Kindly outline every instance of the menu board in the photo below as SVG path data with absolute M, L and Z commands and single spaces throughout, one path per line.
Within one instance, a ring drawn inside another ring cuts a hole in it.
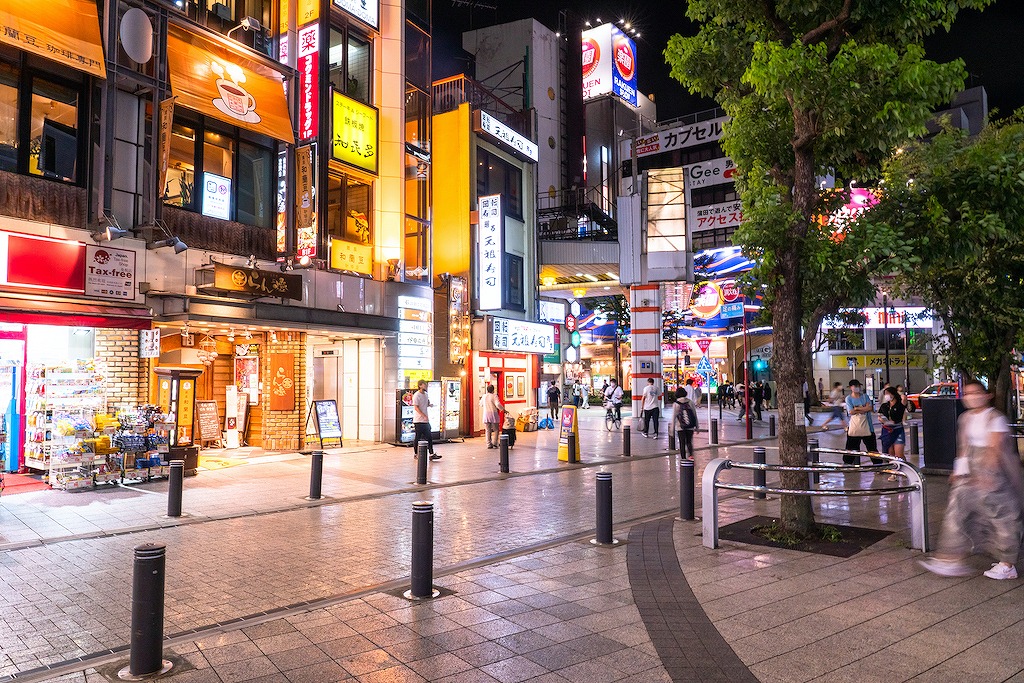
M 196 401 L 196 406 L 198 433 L 200 441 L 219 441 L 221 437 L 220 421 L 218 410 L 217 402 L 212 400 Z
M 332 399 L 326 400 L 313 401 L 316 416 L 316 420 L 318 435 L 321 441 L 325 439 L 342 439 L 342 433 L 337 405 L 336 401 Z
M 412 444 L 415 438 L 415 431 L 413 423 L 414 413 L 412 400 L 416 390 L 412 389 L 404 389 L 398 391 L 398 443 L 403 444 Z

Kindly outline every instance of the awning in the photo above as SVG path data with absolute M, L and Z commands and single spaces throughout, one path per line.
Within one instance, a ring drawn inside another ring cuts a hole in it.
M 106 78 L 103 51 L 97 8 L 95 0 L 50 0 L 44 4 L 38 0 L 4 0 L 0 5 L 0 41 L 100 78 Z
M 177 98 L 176 103 L 231 124 L 294 144 L 294 135 L 283 85 L 284 77 L 280 72 L 211 40 L 176 26 L 168 28 L 167 54 L 170 77 L 173 93 Z
M 109 305 L 100 303 L 81 303 L 58 299 L 22 298 L 3 295 L 0 299 L 0 315 L 4 322 L 23 324 L 71 326 L 80 327 L 133 329 L 151 329 L 152 315 L 150 308 L 140 307 Z

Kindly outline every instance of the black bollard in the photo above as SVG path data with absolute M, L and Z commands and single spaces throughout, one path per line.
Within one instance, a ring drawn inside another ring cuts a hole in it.
M 919 431 L 917 423 L 911 423 L 909 426 L 909 453 L 912 455 L 919 455 Z
M 693 461 L 684 459 L 680 463 L 680 519 L 687 520 L 695 520 L 694 503 L 694 486 L 695 470 Z
M 769 415 L 769 437 L 775 437 L 777 434 L 776 419 L 776 415 Z
M 132 676 L 146 676 L 162 672 L 166 668 L 170 668 L 170 662 L 165 662 L 162 658 L 166 548 L 164 544 L 148 543 L 134 547 L 130 655 L 128 671 Z
M 310 500 L 319 500 L 322 496 L 322 476 L 324 456 L 324 451 L 320 450 L 315 450 L 311 452 L 311 467 L 309 497 Z
M 674 424 L 670 421 L 668 432 L 668 448 L 671 452 L 676 450 L 676 438 L 674 428 Z
M 712 418 L 710 425 L 710 439 L 711 445 L 719 445 L 719 430 L 720 420 Z
M 598 545 L 612 545 L 617 543 L 612 535 L 612 474 L 608 472 L 599 472 L 596 476 L 596 538 L 592 542 Z
M 808 459 L 812 466 L 818 465 L 820 461 L 819 448 L 819 441 L 816 439 L 808 439 L 808 445 L 809 457 Z M 814 472 L 812 475 L 812 483 L 817 485 L 820 481 L 820 473 Z
M 568 463 L 578 463 L 579 459 L 578 455 L 576 433 L 569 433 L 567 437 Z
M 507 434 L 501 434 L 499 441 L 499 465 L 501 473 L 509 473 L 509 438 Z
M 754 447 L 754 462 L 758 464 L 766 464 L 766 449 L 763 447 Z M 754 470 L 754 486 L 766 487 L 766 471 L 762 470 Z M 762 500 L 766 499 L 766 493 L 762 492 L 755 492 L 752 498 Z
M 439 595 L 432 585 L 433 538 L 433 503 L 421 501 L 413 503 L 412 532 L 411 581 L 410 589 L 404 596 L 413 599 L 427 599 Z
M 631 430 L 629 425 L 625 425 L 623 428 L 623 454 L 626 458 L 631 456 L 631 451 L 630 432 Z
M 184 466 L 184 460 L 174 460 L 170 462 L 169 483 L 167 506 L 167 516 L 173 518 L 182 516 L 182 501 Z
M 416 481 L 417 485 L 425 485 L 427 482 L 427 471 L 428 455 L 427 453 L 428 445 L 426 441 L 419 441 L 417 447 L 418 454 L 417 457 L 417 477 Z

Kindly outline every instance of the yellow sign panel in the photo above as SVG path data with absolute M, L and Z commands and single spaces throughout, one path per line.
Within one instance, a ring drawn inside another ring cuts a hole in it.
M 831 369 L 848 369 L 850 358 L 855 361 L 855 369 L 859 370 L 880 368 L 885 369 L 885 354 L 850 354 L 836 353 L 831 356 Z M 910 354 L 906 360 L 910 368 L 923 368 L 927 366 L 927 357 L 919 354 Z M 900 368 L 905 367 L 905 361 L 902 353 L 891 352 L 889 358 L 890 368 Z
M 106 78 L 102 44 L 96 3 L 92 0 L 51 0 L 45 4 L 35 0 L 4 0 L 0 5 L 0 42 L 5 43 L 87 73 L 100 78 Z
M 297 0 L 297 9 L 296 26 L 303 26 L 318 19 L 320 4 L 319 0 Z
M 330 264 L 332 269 L 352 271 L 368 275 L 372 275 L 373 258 L 371 246 L 358 244 L 344 240 L 332 239 L 330 247 Z
M 168 30 L 167 46 L 168 62 L 172 88 L 179 104 L 230 124 L 291 143 L 295 142 L 281 73 L 189 31 L 172 26 Z
M 187 445 L 192 443 L 192 434 L 194 415 L 195 384 L 193 379 L 181 379 L 180 383 L 178 405 L 178 418 L 177 423 L 178 427 L 177 444 L 182 445 Z
M 569 462 L 568 438 L 570 434 L 575 434 L 576 454 L 576 461 L 582 461 L 579 457 L 579 450 L 580 446 L 579 437 L 577 408 L 574 406 L 562 406 L 560 412 L 558 449 L 557 454 L 557 460 Z
M 378 113 L 376 109 L 335 92 L 333 92 L 333 131 L 332 156 L 336 159 L 372 173 L 377 174 L 377 153 Z

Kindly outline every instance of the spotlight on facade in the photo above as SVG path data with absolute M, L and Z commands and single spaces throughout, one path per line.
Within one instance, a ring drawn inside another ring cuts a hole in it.
M 189 248 L 179 237 L 172 236 L 165 239 L 155 241 L 149 245 L 149 248 L 156 249 L 167 247 L 172 247 L 175 253 L 180 254 Z
M 130 234 L 128 230 L 113 226 L 108 226 L 105 228 L 91 234 L 92 239 L 98 243 L 116 240 L 124 237 Z

